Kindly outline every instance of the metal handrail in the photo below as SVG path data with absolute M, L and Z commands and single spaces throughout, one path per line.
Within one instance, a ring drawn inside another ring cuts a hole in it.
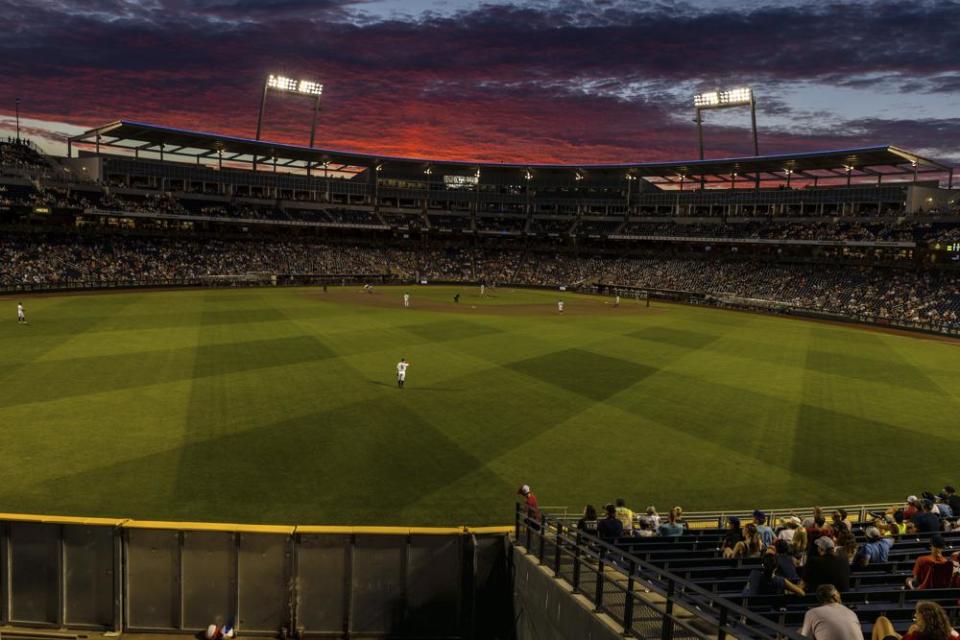
M 698 638 L 723 640 L 728 636 L 768 639 L 805 640 L 798 633 L 655 565 L 583 531 L 572 529 L 564 520 L 543 515 L 537 520 L 524 513 L 525 505 L 518 503 L 515 514 L 515 541 L 523 541 L 527 555 L 536 552 L 540 564 L 552 569 L 556 577 L 560 578 L 563 557 L 572 559 L 572 587 L 574 593 L 581 593 L 583 567 L 596 572 L 597 578 L 594 593 L 588 596 L 597 612 L 606 613 L 621 624 L 625 636 L 636 635 L 634 613 L 637 602 L 636 583 L 641 584 L 645 591 L 657 593 L 666 600 L 662 605 L 647 601 L 641 603 L 658 614 L 661 625 L 661 640 L 672 640 L 675 626 Z M 604 605 L 605 591 L 609 586 L 625 596 L 622 619 Z M 693 617 L 715 628 L 705 632 L 674 613 L 674 605 L 679 605 Z M 606 575 L 606 568 L 614 569 L 626 580 L 620 581 L 610 580 Z M 546 554 L 546 546 L 555 545 L 553 556 Z

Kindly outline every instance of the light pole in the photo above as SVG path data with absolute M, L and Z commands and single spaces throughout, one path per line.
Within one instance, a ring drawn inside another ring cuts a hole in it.
M 315 141 L 315 134 L 318 115 L 320 108 L 320 100 L 323 90 L 323 84 L 310 80 L 297 80 L 285 76 L 271 74 L 265 80 L 259 109 L 255 139 L 259 141 L 261 137 L 264 112 L 266 108 L 267 96 L 271 90 L 286 94 L 304 97 L 311 99 L 313 103 L 309 143 L 309 147 L 313 148 Z M 253 165 L 255 170 L 257 163 L 255 156 Z M 308 162 L 308 176 L 311 170 Z
M 751 110 L 751 126 L 754 156 L 759 156 L 758 139 L 756 119 L 756 102 L 755 95 L 749 86 L 725 90 L 715 90 L 694 95 L 695 121 L 697 126 L 699 159 L 704 161 L 704 149 L 702 125 L 703 120 L 701 111 L 711 109 L 720 109 L 744 106 L 749 106 Z M 756 177 L 757 187 L 759 187 L 759 172 Z M 703 180 L 701 176 L 701 188 L 703 188 Z

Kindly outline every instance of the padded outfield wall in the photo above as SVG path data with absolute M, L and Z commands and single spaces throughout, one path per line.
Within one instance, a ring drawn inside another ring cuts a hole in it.
M 236 525 L 0 514 L 0 592 L 0 624 L 16 626 L 163 633 L 197 633 L 213 623 L 235 623 L 238 634 L 272 636 L 291 634 L 318 637 L 371 638 L 507 638 L 513 634 L 507 529 L 277 526 Z

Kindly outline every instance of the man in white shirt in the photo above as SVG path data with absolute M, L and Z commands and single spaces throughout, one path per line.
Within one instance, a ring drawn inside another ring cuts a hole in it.
M 405 308 L 409 308 L 410 306 L 410 297 L 409 293 L 404 293 L 403 298 L 403 303 Z
M 558 312 L 562 314 L 564 311 L 564 304 L 563 300 L 559 300 L 558 303 Z
M 812 640 L 860 640 L 863 636 L 860 622 L 856 614 L 842 604 L 840 594 L 833 585 L 825 584 L 817 588 L 816 595 L 820 606 L 808 610 L 805 614 L 800 634 Z
M 18 303 L 17 308 L 18 324 L 26 324 L 25 313 L 22 303 Z
M 406 372 L 409 366 L 409 364 L 406 360 L 402 358 L 396 366 L 397 372 L 397 378 L 398 388 L 403 389 L 405 381 Z

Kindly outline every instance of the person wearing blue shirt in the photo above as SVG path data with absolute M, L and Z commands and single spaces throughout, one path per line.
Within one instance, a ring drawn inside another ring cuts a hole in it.
M 889 553 L 894 543 L 894 539 L 891 537 L 884 538 L 878 528 L 872 526 L 866 528 L 864 532 L 866 542 L 859 549 L 854 558 L 854 564 L 861 566 L 865 566 L 872 563 L 883 563 L 888 561 Z
M 772 545 L 775 537 L 775 534 L 772 528 L 766 524 L 767 518 L 765 513 L 759 510 L 755 510 L 753 513 L 754 521 L 757 531 L 757 533 L 760 538 L 763 548 L 766 548 Z
M 676 513 L 672 509 L 668 517 L 668 522 L 662 523 L 659 527 L 658 532 L 661 537 L 675 537 L 683 535 L 684 530 L 683 526 L 676 522 Z

